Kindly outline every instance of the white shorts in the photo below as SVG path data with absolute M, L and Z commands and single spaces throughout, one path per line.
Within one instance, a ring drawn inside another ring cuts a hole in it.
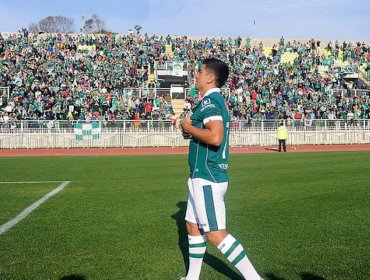
M 204 232 L 214 231 L 226 229 L 226 215 L 224 199 L 228 186 L 228 182 L 220 183 L 216 183 L 206 180 L 198 178 L 192 179 L 189 178 L 188 182 L 189 194 L 186 213 L 185 220 L 191 223 L 198 224 L 199 228 L 203 229 Z

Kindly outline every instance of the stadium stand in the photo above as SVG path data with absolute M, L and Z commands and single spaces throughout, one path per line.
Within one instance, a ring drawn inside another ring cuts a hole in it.
M 312 40 L 291 42 L 282 38 L 278 41 L 261 41 L 253 46 L 255 40 L 238 38 L 193 38 L 182 36 L 134 35 L 48 34 L 24 36 L 20 33 L 0 35 L 0 87 L 10 90 L 0 90 L 0 122 L 15 120 L 133 120 L 138 115 L 140 119 L 157 119 L 170 120 L 174 113 L 181 118 L 192 110 L 184 108 L 186 98 L 193 107 L 197 102 L 197 95 L 194 86 L 194 74 L 203 58 L 213 56 L 223 59 L 230 65 L 231 73 L 225 93 L 233 117 L 239 120 L 291 118 L 316 119 L 347 119 L 348 114 L 356 119 L 369 119 L 369 99 L 370 47 L 369 42 L 327 42 L 327 46 L 322 48 L 323 42 Z M 183 87 L 183 95 L 170 89 L 173 84 Z

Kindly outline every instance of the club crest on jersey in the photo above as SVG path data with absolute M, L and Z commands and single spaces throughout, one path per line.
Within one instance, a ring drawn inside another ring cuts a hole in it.
M 202 107 L 204 107 L 210 104 L 211 104 L 211 100 L 208 98 L 204 99 L 203 99 L 202 103 Z
M 205 109 L 209 108 L 213 108 L 217 107 L 215 105 L 211 103 L 211 99 L 209 98 L 205 98 L 204 100 L 203 98 L 201 105 L 202 103 L 202 107 L 201 111 L 202 113 Z

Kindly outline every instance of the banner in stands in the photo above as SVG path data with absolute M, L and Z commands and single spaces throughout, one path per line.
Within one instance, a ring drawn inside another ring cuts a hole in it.
M 173 71 L 172 75 L 175 76 L 181 76 L 179 77 L 183 76 L 183 63 L 176 62 L 174 63 L 173 64 Z
M 75 136 L 77 141 L 86 140 L 96 140 L 100 138 L 101 130 L 99 123 L 76 123 L 78 124 L 74 124 L 74 130 Z

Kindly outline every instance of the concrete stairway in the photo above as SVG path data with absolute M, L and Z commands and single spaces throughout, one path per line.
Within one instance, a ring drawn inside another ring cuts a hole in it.
M 184 99 L 172 99 L 172 104 L 174 112 L 177 118 L 179 118 L 179 116 L 183 113 L 184 107 Z
M 153 80 L 155 80 L 155 76 L 154 73 L 149 73 L 148 76 L 148 83 L 152 81 Z
M 172 49 L 171 45 L 167 44 L 165 46 L 165 54 L 172 59 L 174 55 Z
M 281 63 L 288 63 L 293 64 L 295 59 L 296 58 L 298 57 L 298 53 L 288 52 L 286 52 L 282 54 L 281 59 Z

